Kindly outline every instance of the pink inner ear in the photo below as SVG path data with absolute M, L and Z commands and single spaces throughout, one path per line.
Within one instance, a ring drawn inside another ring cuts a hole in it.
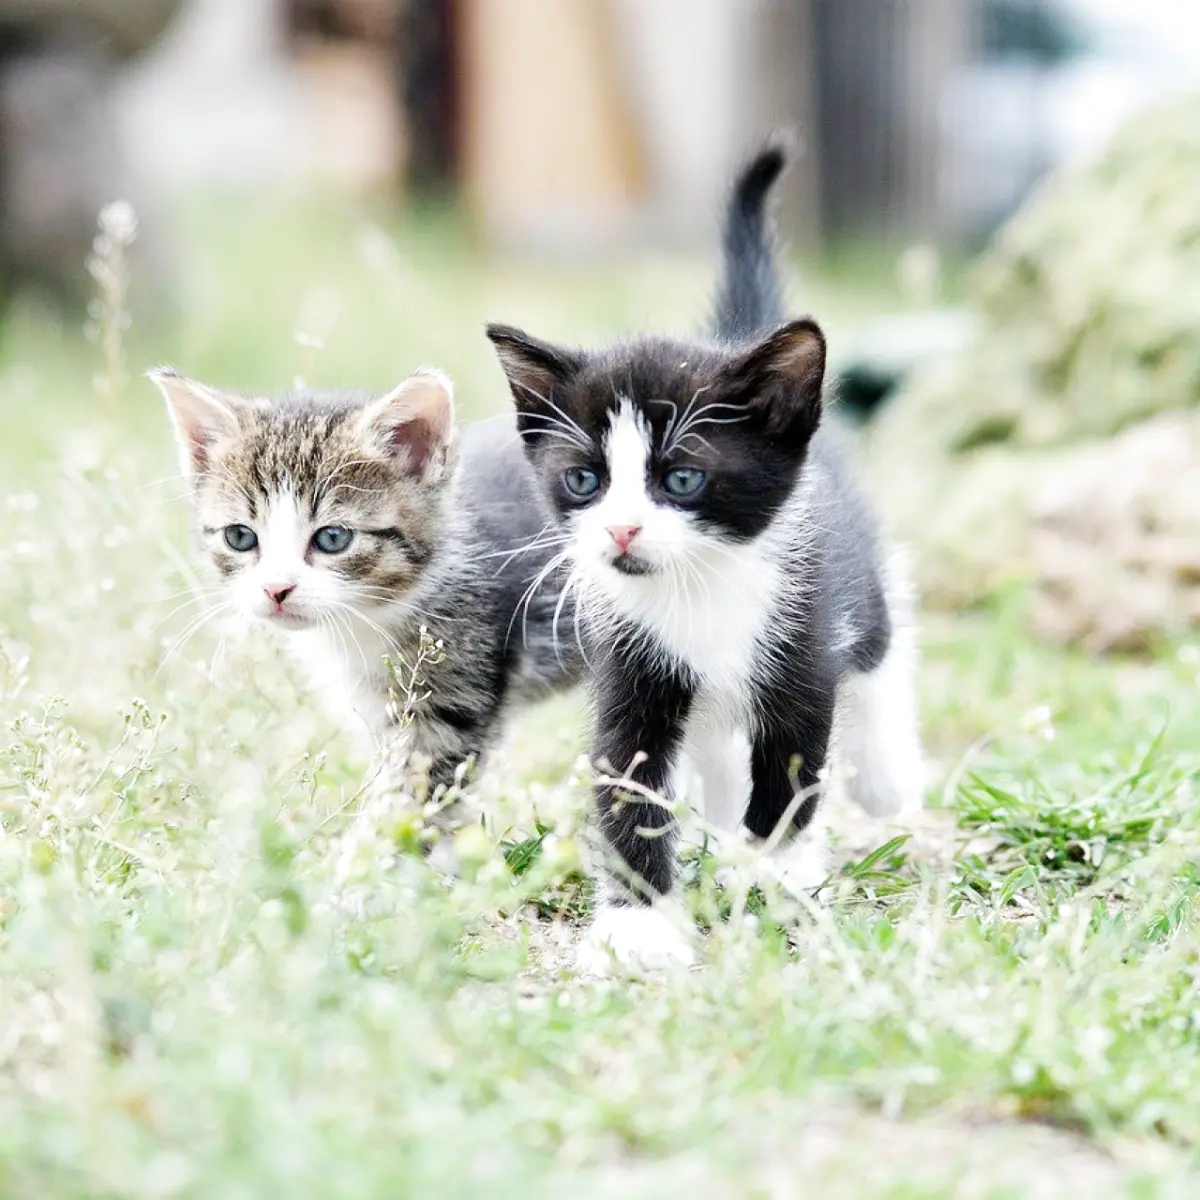
M 180 417 L 180 426 L 195 472 L 199 474 L 208 470 L 210 463 L 209 449 L 214 439 L 213 431 L 187 414 Z
M 406 468 L 416 473 L 423 473 L 427 468 L 433 455 L 437 441 L 436 436 L 428 424 L 418 418 L 397 425 L 391 428 L 388 435 L 388 444 L 393 453 L 403 457 Z
M 211 439 L 205 430 L 197 428 L 188 432 L 188 441 L 195 471 L 199 474 L 208 470 L 210 463 L 208 451 Z

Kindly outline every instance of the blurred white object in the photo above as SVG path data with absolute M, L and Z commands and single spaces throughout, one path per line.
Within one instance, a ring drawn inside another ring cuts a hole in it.
M 1119 124 L 1154 102 L 1200 83 L 1200 7 L 1175 0 L 1045 0 L 1025 7 L 1061 22 L 1078 43 L 1078 49 L 1053 63 L 1030 52 L 997 52 L 963 67 L 944 92 L 940 108 L 945 149 L 942 188 L 950 227 L 969 234 L 985 234 L 1015 207 L 1041 175 L 1062 164 L 1099 154 Z
M 304 175 L 304 96 L 297 73 L 285 56 L 283 11 L 280 0 L 192 0 L 157 50 L 126 76 L 118 96 L 123 140 L 134 165 L 170 191 L 179 192 L 200 186 L 235 185 L 257 187 L 298 182 Z

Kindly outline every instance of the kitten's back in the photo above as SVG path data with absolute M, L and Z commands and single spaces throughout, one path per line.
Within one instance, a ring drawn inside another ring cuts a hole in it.
M 462 462 L 459 478 L 458 500 L 487 539 L 498 544 L 516 544 L 522 537 L 530 541 L 554 519 L 541 489 L 525 455 L 513 414 L 504 414 L 472 423 L 463 433 L 460 451 Z

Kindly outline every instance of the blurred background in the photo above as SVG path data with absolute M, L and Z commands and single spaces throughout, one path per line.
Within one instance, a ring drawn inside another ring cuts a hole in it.
M 585 256 L 635 244 L 707 246 L 714 211 L 733 167 L 766 130 L 783 123 L 798 131 L 802 154 L 784 207 L 788 231 L 804 252 L 847 240 L 929 239 L 954 246 L 976 246 L 1056 164 L 1096 152 L 1123 117 L 1200 77 L 1200 13 L 1178 0 L 837 0 L 574 0 L 550 6 L 529 0 L 0 0 L 0 144 L 6 281 L 76 282 L 101 204 L 121 196 L 170 233 L 169 206 L 200 191 L 237 196 L 317 191 L 331 197 L 450 199 L 490 245 Z
M 47 466 L 114 453 L 92 434 L 103 424 L 135 459 L 169 467 L 165 419 L 140 371 L 160 359 L 221 385 L 278 393 L 294 382 L 386 387 L 424 361 L 450 370 L 468 416 L 505 405 L 505 390 L 479 326 L 490 318 L 528 325 L 545 336 L 594 342 L 634 328 L 700 329 L 713 281 L 716 222 L 732 170 L 771 129 L 793 128 L 799 154 L 782 196 L 795 302 L 826 324 L 844 415 L 870 422 L 871 472 L 901 533 L 916 543 L 928 602 L 958 608 L 984 603 L 1015 580 L 1034 583 L 1034 627 L 1071 645 L 1140 650 L 1163 632 L 1200 625 L 1200 564 L 1189 550 L 1195 406 L 1200 398 L 1200 145 L 1200 9 L 1185 0 L 458 0 L 0 0 L 0 472 L 23 481 Z M 1166 410 L 1177 424 L 1128 435 Z

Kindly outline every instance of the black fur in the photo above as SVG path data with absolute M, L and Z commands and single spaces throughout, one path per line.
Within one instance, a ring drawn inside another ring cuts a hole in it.
M 647 485 L 654 502 L 686 508 L 704 531 L 727 546 L 749 543 L 771 532 L 790 583 L 761 632 L 753 665 L 748 663 L 752 785 L 744 820 L 752 834 L 769 837 L 789 811 L 796 831 L 808 825 L 818 805 L 818 775 L 826 761 L 840 678 L 878 665 L 887 649 L 891 630 L 879 569 L 880 550 L 872 519 L 848 476 L 836 431 L 821 424 L 825 342 L 818 325 L 807 319 L 786 322 L 765 202 L 785 163 L 783 150 L 772 144 L 742 171 L 728 204 L 713 343 L 705 345 L 647 336 L 594 353 L 559 348 L 502 325 L 488 328 L 510 381 L 526 451 L 562 521 L 603 496 L 607 482 L 603 439 L 616 406 L 628 397 L 652 433 Z M 656 634 L 614 613 L 584 620 L 593 664 L 596 725 L 593 760 L 670 800 L 671 775 L 693 703 L 706 684 L 695 668 L 655 643 Z M 663 894 L 672 887 L 674 856 L 668 808 L 605 784 L 596 795 L 605 838 L 634 877 L 633 896 Z M 709 482 L 693 499 L 676 500 L 662 486 L 666 472 L 680 465 L 704 470 Z M 600 490 L 582 502 L 565 489 L 564 471 L 582 465 L 600 474 Z M 673 440 L 696 396 L 716 406 L 694 437 Z M 780 533 L 781 523 L 795 526 L 795 538 Z
M 782 139 L 765 147 L 748 165 L 737 180 L 729 205 L 723 232 L 723 260 L 726 265 L 715 303 L 712 327 L 728 339 L 752 338 L 766 329 L 783 321 L 786 305 L 774 261 L 772 232 L 767 219 L 767 201 L 772 188 L 787 164 L 786 147 Z
M 672 814 L 666 805 L 645 795 L 646 791 L 665 797 L 669 793 L 670 775 L 695 693 L 696 682 L 684 666 L 664 671 L 637 632 L 630 629 L 622 639 L 607 648 L 595 646 L 600 661 L 593 662 L 596 723 L 592 760 L 596 769 L 637 783 L 637 792 L 605 783 L 598 787 L 596 797 L 602 835 L 628 869 L 621 882 L 629 888 L 615 893 L 619 900 L 631 894 L 643 900 L 670 890 L 674 867 L 674 834 Z M 635 755 L 645 754 L 645 761 L 634 767 Z

